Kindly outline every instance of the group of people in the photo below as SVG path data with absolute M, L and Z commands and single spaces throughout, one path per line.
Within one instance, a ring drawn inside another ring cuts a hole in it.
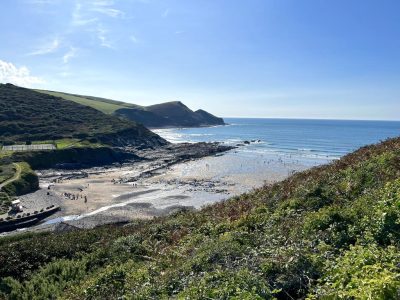
M 70 200 L 73 200 L 84 199 L 84 201 L 86 204 L 88 200 L 86 195 L 78 194 L 80 193 L 76 194 L 71 193 L 67 192 L 65 192 L 64 191 L 63 196 L 66 198 Z

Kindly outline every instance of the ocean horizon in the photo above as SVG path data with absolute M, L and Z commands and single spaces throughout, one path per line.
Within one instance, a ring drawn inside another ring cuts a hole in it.
M 242 145 L 245 140 L 252 143 L 239 148 L 241 153 L 272 154 L 289 158 L 296 158 L 306 162 L 312 162 L 317 164 L 336 159 L 363 146 L 379 142 L 400 135 L 400 121 L 368 120 L 338 120 L 314 119 L 245 118 L 224 118 L 227 125 L 221 126 L 190 128 L 179 128 L 157 129 L 153 131 L 173 143 L 187 142 L 191 143 L 200 142 L 220 142 L 231 145 Z

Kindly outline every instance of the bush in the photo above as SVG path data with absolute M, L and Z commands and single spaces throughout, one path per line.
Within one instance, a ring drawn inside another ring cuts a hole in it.
M 247 269 L 241 269 L 234 272 L 226 270 L 218 270 L 205 273 L 202 277 L 194 279 L 188 287 L 177 295 L 178 299 L 245 299 L 251 300 L 264 299 L 274 299 L 273 294 L 279 291 L 271 291 L 269 287 L 260 275 L 253 273 Z
M 309 297 L 315 299 L 366 299 L 387 300 L 391 299 L 395 300 L 400 298 L 400 253 L 398 249 L 392 246 L 385 248 L 381 248 L 376 245 L 372 245 L 364 246 L 359 245 L 353 246 L 334 261 L 327 261 L 325 268 L 325 275 L 316 288 L 314 294 Z

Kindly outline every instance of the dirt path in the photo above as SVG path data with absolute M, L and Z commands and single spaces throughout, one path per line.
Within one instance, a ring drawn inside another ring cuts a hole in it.
M 0 184 L 0 190 L 5 186 L 14 181 L 19 179 L 22 171 L 21 166 L 18 165 L 20 164 L 14 163 L 12 164 L 16 167 L 16 171 L 13 177 Z

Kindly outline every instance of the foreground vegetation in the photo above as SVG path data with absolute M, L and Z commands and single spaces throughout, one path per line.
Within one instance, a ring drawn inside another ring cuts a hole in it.
M 171 216 L 147 221 L 138 221 L 124 227 L 111 226 L 63 233 L 28 234 L 0 239 L 0 290 L 4 298 L 17 299 L 169 299 L 305 299 L 400 299 L 400 138 L 389 140 L 381 144 L 362 148 L 331 164 L 293 175 L 284 181 L 194 212 L 181 212 Z

